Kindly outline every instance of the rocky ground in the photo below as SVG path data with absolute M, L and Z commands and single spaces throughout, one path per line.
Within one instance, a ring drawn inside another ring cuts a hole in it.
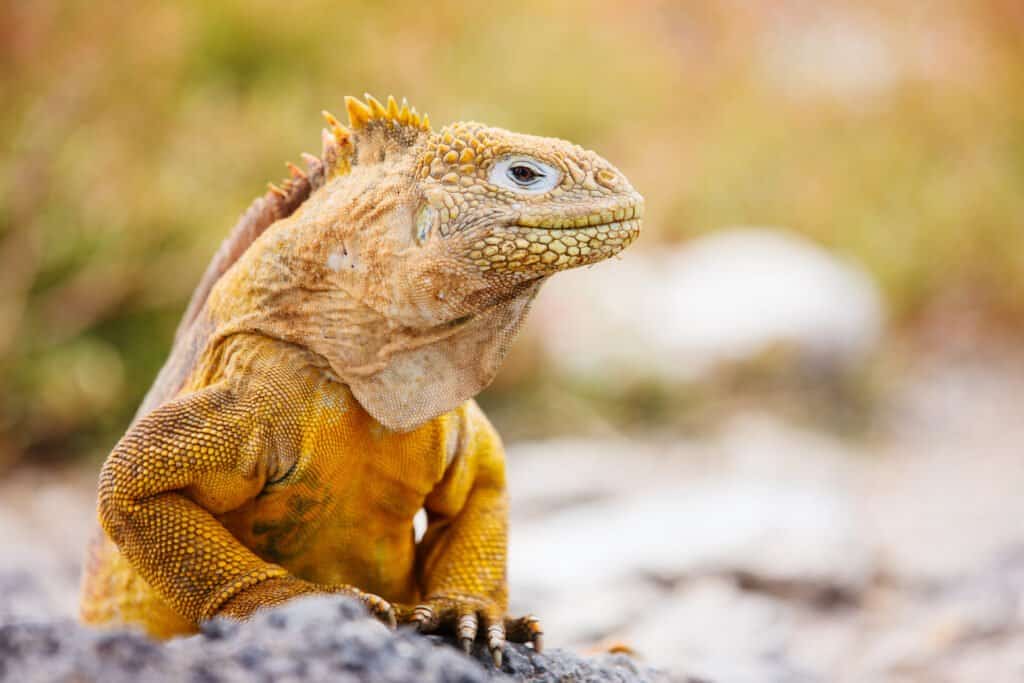
M 669 681 L 667 675 L 634 662 L 625 655 L 607 655 L 586 659 L 558 650 L 540 655 L 523 646 L 508 646 L 501 671 L 495 669 L 485 648 L 479 648 L 472 660 L 437 636 L 423 637 L 405 629 L 395 633 L 368 616 L 358 603 L 345 598 L 326 596 L 303 599 L 261 614 L 245 625 L 220 619 L 206 625 L 201 635 L 179 639 L 163 646 L 133 632 L 103 632 L 87 629 L 69 620 L 50 620 L 30 614 L 19 617 L 9 614 L 0 625 L 0 680 L 96 683 L 196 681 L 203 683 L 294 682 L 475 683 L 504 680 L 540 682 L 575 681 L 605 681 L 616 683 Z M 31 577 L 6 575 L 4 589 L 30 595 L 35 589 Z

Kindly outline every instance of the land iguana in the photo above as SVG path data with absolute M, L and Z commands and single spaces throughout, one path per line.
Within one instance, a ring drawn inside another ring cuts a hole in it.
M 502 442 L 472 398 L 492 380 L 540 285 L 553 273 L 611 258 L 639 234 L 644 200 L 617 169 L 596 154 L 563 140 L 518 134 L 472 122 L 457 122 L 434 132 L 427 117 L 389 97 L 385 104 L 367 95 L 363 100 L 347 98 L 348 128 L 327 113 L 321 158 L 305 155 L 308 171 L 289 164 L 292 177 L 254 202 L 222 245 L 205 273 L 179 327 L 170 356 L 128 430 L 110 453 L 98 478 L 98 530 L 87 551 L 80 614 L 87 624 L 135 625 L 160 638 L 195 632 L 201 622 L 217 616 L 244 620 L 257 610 L 312 592 L 355 596 L 386 623 L 413 623 L 423 632 L 452 632 L 467 651 L 479 635 L 499 666 L 505 641 L 543 643 L 538 620 L 506 616 L 507 497 Z M 419 543 L 414 536 L 414 516 L 423 508 L 429 522 Z

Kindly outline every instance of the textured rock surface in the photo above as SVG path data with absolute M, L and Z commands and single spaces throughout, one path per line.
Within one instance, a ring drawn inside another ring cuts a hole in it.
M 358 604 L 339 597 L 312 597 L 260 614 L 247 625 L 218 620 L 209 624 L 201 635 L 160 644 L 132 632 L 104 632 L 87 629 L 69 620 L 47 622 L 15 620 L 0 625 L 0 681 L 74 681 L 78 683 L 111 683 L 145 681 L 191 681 L 202 683 L 320 681 L 441 682 L 464 683 L 497 680 L 546 681 L 668 681 L 667 676 L 640 666 L 623 655 L 586 659 L 558 650 L 539 655 L 522 646 L 509 646 L 501 674 L 488 664 L 486 651 L 475 652 L 478 662 L 465 657 L 438 637 L 425 638 L 406 630 L 394 634 L 367 616 Z M 4 582 L 22 596 L 35 592 L 28 577 L 5 577 Z M 14 594 L 5 592 L 6 602 Z

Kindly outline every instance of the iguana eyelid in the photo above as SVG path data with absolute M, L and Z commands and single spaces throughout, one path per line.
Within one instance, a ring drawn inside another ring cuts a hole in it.
M 509 155 L 497 160 L 489 171 L 489 182 L 494 185 L 521 194 L 536 195 L 545 193 L 560 185 L 562 173 L 557 168 L 536 158 L 524 155 Z M 538 177 L 529 184 L 525 185 L 516 181 L 510 177 L 510 170 L 517 165 L 524 165 L 534 170 Z

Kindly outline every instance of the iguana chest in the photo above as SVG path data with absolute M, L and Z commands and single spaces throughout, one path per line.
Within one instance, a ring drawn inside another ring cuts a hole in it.
M 310 396 L 298 433 L 283 446 L 298 450 L 288 467 L 255 498 L 241 508 L 221 516 L 222 523 L 244 544 L 266 560 L 281 565 L 301 578 L 319 583 L 351 583 L 394 600 L 413 600 L 415 592 L 413 518 L 445 472 L 453 415 L 444 415 L 409 433 L 394 433 L 383 428 L 361 409 L 344 385 L 326 381 Z

